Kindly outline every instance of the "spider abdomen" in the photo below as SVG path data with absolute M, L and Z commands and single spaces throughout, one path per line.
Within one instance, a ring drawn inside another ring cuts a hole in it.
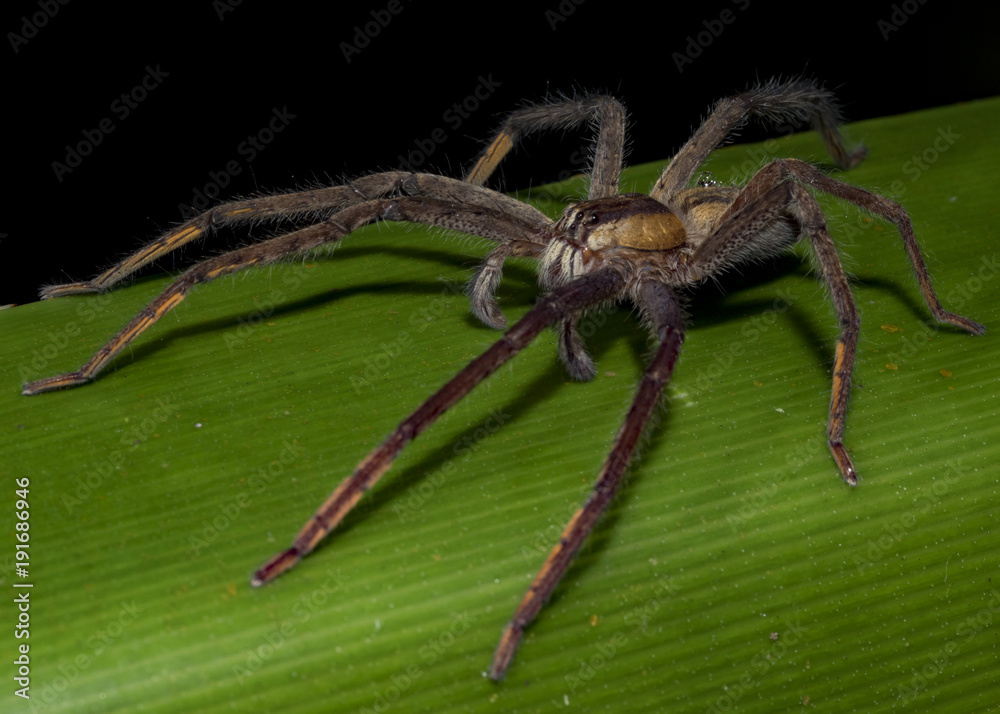
M 689 244 L 696 245 L 711 233 L 732 205 L 739 191 L 736 187 L 714 185 L 705 187 L 692 187 L 680 191 L 669 201 L 670 207 L 680 218 L 687 232 Z

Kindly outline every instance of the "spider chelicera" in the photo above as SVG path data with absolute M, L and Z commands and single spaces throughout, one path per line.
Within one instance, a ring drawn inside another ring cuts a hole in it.
M 591 380 L 596 370 L 578 335 L 577 322 L 585 310 L 611 301 L 632 300 L 659 343 L 587 502 L 574 514 L 502 634 L 489 674 L 495 681 L 503 678 L 526 628 L 539 612 L 617 491 L 641 435 L 675 366 L 684 336 L 683 311 L 676 294 L 745 261 L 779 253 L 804 236 L 811 245 L 842 330 L 836 343 L 827 431 L 828 446 L 844 480 L 853 487 L 858 478 L 842 439 L 859 331 L 859 317 L 842 264 L 813 191 L 825 192 L 896 224 L 926 302 L 935 319 L 980 335 L 981 324 L 943 309 L 933 289 L 907 213 L 895 202 L 829 177 L 810 164 L 791 158 L 769 163 L 739 187 L 694 180 L 702 163 L 725 139 L 751 117 L 777 122 L 812 123 L 838 167 L 850 168 L 865 158 L 863 147 L 848 152 L 837 128 L 839 114 L 832 94 L 808 80 L 781 82 L 773 81 L 717 102 L 706 119 L 668 164 L 649 194 L 619 194 L 625 139 L 625 109 L 616 99 L 598 94 L 531 104 L 510 114 L 463 181 L 425 173 L 393 171 L 372 174 L 339 186 L 224 203 L 178 226 L 91 281 L 46 287 L 41 291 L 44 298 L 105 290 L 155 259 L 222 226 L 293 217 L 324 217 L 311 225 L 204 261 L 188 269 L 77 371 L 28 383 L 22 393 L 31 395 L 84 383 L 94 378 L 124 348 L 182 300 L 195 285 L 253 266 L 264 265 L 341 240 L 359 227 L 377 220 L 406 221 L 454 230 L 497 243 L 468 286 L 472 312 L 488 326 L 501 330 L 507 325 L 494 296 L 506 257 L 521 256 L 538 259 L 543 294 L 534 307 L 493 345 L 411 413 L 334 491 L 296 536 L 290 548 L 272 557 L 252 575 L 252 585 L 262 586 L 289 569 L 329 534 L 389 467 L 401 449 L 551 324 L 557 332 L 559 356 L 574 379 Z M 556 222 L 528 204 L 482 186 L 523 135 L 542 130 L 574 128 L 586 122 L 595 127 L 588 199 L 569 205 Z

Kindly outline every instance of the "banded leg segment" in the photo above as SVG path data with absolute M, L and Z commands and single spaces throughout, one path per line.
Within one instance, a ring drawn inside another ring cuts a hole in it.
M 843 442 L 847 407 L 850 393 L 860 327 L 860 319 L 852 293 L 833 240 L 829 233 L 821 207 L 811 193 L 798 183 L 788 181 L 789 203 L 804 232 L 810 239 L 824 278 L 827 283 L 841 330 L 836 345 L 827 428 L 828 447 L 845 482 L 853 487 L 857 485 L 857 473 Z
M 751 250 L 759 254 L 770 252 L 794 240 L 799 230 L 808 236 L 828 287 L 841 329 L 836 345 L 827 433 L 830 451 L 845 481 L 852 486 L 857 484 L 857 474 L 843 443 L 847 407 L 860 328 L 860 320 L 847 278 L 820 206 L 807 187 L 814 188 L 855 204 L 869 212 L 896 224 L 925 301 L 936 319 L 976 334 L 984 332 L 983 326 L 967 318 L 945 310 L 937 297 L 908 216 L 903 208 L 894 202 L 828 177 L 810 164 L 795 159 L 785 159 L 771 163 L 755 175 L 724 214 L 714 232 L 697 250 L 691 262 L 694 269 L 710 275 Z M 769 231 L 767 223 L 794 220 L 793 232 Z
M 860 328 L 860 320 L 850 288 L 818 202 L 802 184 L 790 182 L 791 205 L 806 233 L 810 238 L 830 291 L 842 332 L 836 344 L 827 432 L 829 449 L 846 482 L 852 486 L 857 484 L 857 473 L 843 443 L 846 415 Z M 863 191 L 830 179 L 810 166 L 809 171 L 822 176 L 825 181 L 814 182 L 817 187 L 849 200 L 859 199 L 867 202 L 860 205 L 896 222 L 925 300 L 936 319 L 962 328 L 974 334 L 985 332 L 983 326 L 967 318 L 944 310 L 933 289 L 928 272 L 905 211 L 896 204 Z
M 507 155 L 525 135 L 544 130 L 566 130 L 575 128 L 586 122 L 593 122 L 597 134 L 592 161 L 589 195 L 590 200 L 617 195 L 624 156 L 626 112 L 620 102 L 612 97 L 601 95 L 591 95 L 573 99 L 567 99 L 529 106 L 511 113 L 466 176 L 467 182 L 479 185 L 484 184 Z
M 659 348 L 641 380 L 637 393 L 597 478 L 592 494 L 583 507 L 575 513 L 561 535 L 559 542 L 551 552 L 503 632 L 490 669 L 490 677 L 497 681 L 503 678 L 527 627 L 539 613 L 564 575 L 577 552 L 611 502 L 621 483 L 639 440 L 674 369 L 684 338 L 683 315 L 675 297 L 667 286 L 647 281 L 637 291 L 637 303 L 651 320 L 660 342 Z
M 498 241 L 532 242 L 538 232 L 533 226 L 491 209 L 477 207 L 469 208 L 462 205 L 430 198 L 404 196 L 367 201 L 348 207 L 321 223 L 207 260 L 192 267 L 147 306 L 87 362 L 76 371 L 28 383 L 21 394 L 31 395 L 77 385 L 93 379 L 115 356 L 180 302 L 194 286 L 249 267 L 270 264 L 289 256 L 309 251 L 324 244 L 337 241 L 360 227 L 377 219 L 415 222 L 459 231 Z
M 220 227 L 334 213 L 349 206 L 384 197 L 403 194 L 433 198 L 494 210 L 500 210 L 538 228 L 549 224 L 547 217 L 535 208 L 511 197 L 454 179 L 428 174 L 394 171 L 363 176 L 346 184 L 313 190 L 244 199 L 221 204 L 183 223 L 119 262 L 92 280 L 43 287 L 39 294 L 44 299 L 106 290 L 151 262 L 200 238 L 204 238 Z
M 314 212 L 330 211 L 351 202 L 355 195 L 349 186 L 338 186 L 320 190 L 239 200 L 225 203 L 206 211 L 178 226 L 114 265 L 92 280 L 47 286 L 40 291 L 40 296 L 45 299 L 73 294 L 95 292 L 106 290 L 151 262 L 198 239 L 206 236 L 218 227 L 271 219 L 289 218 Z
M 547 326 L 569 313 L 591 304 L 618 297 L 624 289 L 624 278 L 615 270 L 606 270 L 586 276 L 547 295 L 488 350 L 473 361 L 419 407 L 397 427 L 381 445 L 371 452 L 335 490 L 296 536 L 290 548 L 274 556 L 256 571 L 251 581 L 254 586 L 264 585 L 292 567 L 334 529 L 359 500 L 386 472 L 401 449 L 425 430 L 444 412 L 525 347 Z

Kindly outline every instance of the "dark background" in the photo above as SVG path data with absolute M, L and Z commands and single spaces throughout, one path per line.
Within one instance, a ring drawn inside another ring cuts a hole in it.
M 7 42 L 3 52 L 6 200 L 0 223 L 1 304 L 33 301 L 39 284 L 90 277 L 182 218 L 181 209 L 236 160 L 239 171 L 221 191 L 222 198 L 332 181 L 378 169 L 396 168 L 422 146 L 435 149 L 418 168 L 459 176 L 507 110 L 551 92 L 597 88 L 620 96 L 632 112 L 630 163 L 665 159 L 682 143 L 713 100 L 765 77 L 805 73 L 836 89 L 850 120 L 888 115 L 1000 94 L 1000 52 L 996 38 L 998 11 L 936 0 L 865 4 L 861 10 L 839 5 L 799 5 L 794 12 L 754 0 L 719 0 L 648 11 L 631 4 L 565 0 L 535 3 L 529 11 L 489 4 L 445 12 L 441 6 L 402 0 L 351 3 L 337 8 L 304 3 L 205 2 L 173 8 L 135 3 L 120 9 L 86 2 L 8 2 L 0 15 Z M 507 167 L 498 186 L 511 189 L 549 181 L 578 166 L 582 134 L 565 142 L 529 142 Z M 103 122 L 114 127 L 72 171 L 58 178 L 52 166 Z M 266 127 L 275 110 L 286 109 L 295 118 L 250 160 L 240 144 Z M 140 85 L 150 68 L 165 76 L 124 116 L 112 103 Z M 458 124 L 448 110 L 477 90 L 486 98 Z M 218 240 L 203 248 L 190 248 L 185 261 L 228 244 Z M 178 271 L 186 263 L 168 259 L 160 267 Z M 347 62 L 343 43 L 358 46 Z M 676 58 L 689 54 L 680 70 Z M 747 131 L 747 140 L 766 136 Z

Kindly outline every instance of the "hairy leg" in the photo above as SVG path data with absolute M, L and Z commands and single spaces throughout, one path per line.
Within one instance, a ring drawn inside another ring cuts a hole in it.
M 692 266 L 708 276 L 750 254 L 768 254 L 791 242 L 801 229 L 810 239 L 842 329 L 836 345 L 828 425 L 828 445 L 845 481 L 856 486 L 857 473 L 842 442 L 860 325 L 860 321 L 847 278 L 820 207 L 806 186 L 821 190 L 852 203 L 876 215 L 893 221 L 897 226 L 925 300 L 935 318 L 978 335 L 985 329 L 972 320 L 944 310 L 933 289 L 929 275 L 906 212 L 896 203 L 831 178 L 809 164 L 796 160 L 779 160 L 762 169 L 746 186 L 720 220 L 714 233 L 698 248 L 692 259 Z M 794 219 L 794 227 L 788 231 L 788 219 Z M 771 230 L 777 224 L 782 230 Z
M 525 135 L 539 131 L 556 129 L 561 130 L 572 129 L 586 122 L 594 123 L 597 135 L 593 153 L 591 171 L 590 199 L 612 196 L 617 194 L 624 156 L 625 128 L 625 109 L 617 99 L 603 95 L 589 95 L 574 99 L 562 99 L 528 106 L 510 114 L 468 174 L 465 181 L 475 184 L 483 184 L 496 169 L 505 157 Z
M 84 383 L 92 379 L 122 350 L 184 299 L 194 286 L 249 267 L 271 264 L 289 256 L 305 252 L 341 239 L 358 228 L 377 219 L 415 222 L 459 231 L 498 241 L 520 241 L 529 243 L 538 235 L 535 227 L 491 209 L 478 207 L 470 209 L 459 204 L 430 198 L 405 197 L 385 198 L 356 204 L 315 225 L 206 260 L 192 267 L 149 304 L 87 362 L 76 371 L 32 382 L 23 387 L 22 394 L 31 395 Z
M 600 471 L 589 499 L 573 516 L 503 632 L 490 668 L 490 677 L 496 681 L 503 678 L 527 626 L 537 616 L 567 570 L 576 553 L 612 500 L 621 483 L 639 440 L 667 382 L 670 378 L 680 352 L 684 334 L 683 315 L 677 300 L 667 286 L 647 280 L 635 291 L 637 304 L 651 323 L 660 341 L 659 349 L 645 372 L 631 406 L 617 434 L 611 451 Z
M 665 203 L 677 192 L 687 187 L 697 171 L 711 153 L 752 116 L 775 122 L 810 123 L 821 135 L 831 156 L 837 165 L 843 168 L 850 168 L 858 164 L 867 154 L 863 146 L 848 152 L 837 127 L 840 120 L 839 109 L 832 94 L 811 81 L 794 80 L 783 83 L 773 81 L 719 101 L 706 119 L 670 162 L 649 195 Z
M 765 196 L 783 182 L 793 180 L 806 187 L 819 190 L 856 205 L 872 214 L 892 222 L 896 225 L 925 301 L 934 317 L 941 322 L 952 324 L 974 334 L 981 334 L 986 330 L 979 323 L 944 309 L 933 288 L 931 278 L 914 233 L 910 218 L 903 207 L 888 199 L 830 177 L 809 163 L 795 159 L 781 159 L 766 166 L 748 182 L 727 211 L 720 219 L 715 233 L 698 248 L 692 261 L 707 273 L 716 271 L 721 265 L 733 262 L 759 238 L 748 228 L 753 221 L 748 215 L 780 213 L 779 201 L 766 199 Z
M 251 582 L 256 586 L 266 584 L 292 567 L 334 529 L 359 500 L 386 472 L 401 449 L 425 430 L 443 413 L 530 343 L 547 325 L 584 306 L 620 296 L 624 288 L 625 280 L 616 270 L 607 270 L 588 275 L 546 295 L 494 345 L 473 361 L 407 417 L 389 436 L 358 465 L 352 475 L 344 479 L 295 537 L 291 547 L 274 556 L 256 571 Z
M 546 226 L 549 222 L 546 216 L 529 205 L 500 193 L 461 181 L 431 174 L 394 171 L 364 176 L 342 185 L 298 192 L 256 197 L 223 203 L 196 216 L 172 229 L 131 255 L 123 259 L 92 280 L 44 287 L 40 292 L 42 299 L 106 290 L 156 259 L 209 234 L 221 227 L 257 223 L 268 220 L 293 219 L 311 215 L 324 216 L 362 202 L 394 195 L 425 196 L 504 212 L 538 228 Z
M 625 109 L 617 99 L 602 95 L 588 95 L 573 99 L 565 98 L 524 107 L 509 115 L 467 175 L 464 181 L 476 185 L 484 184 L 508 154 L 526 134 L 546 130 L 568 130 L 589 122 L 594 126 L 596 137 L 591 164 L 589 198 L 596 198 L 617 195 L 624 156 L 625 128 Z M 521 254 L 500 245 L 486 260 L 468 287 L 473 312 L 483 323 L 500 330 L 507 324 L 494 296 L 502 274 L 503 263 L 508 256 Z M 589 371 L 585 352 L 561 350 L 564 362 L 574 375 L 585 374 Z M 572 318 L 560 332 L 570 340 L 576 334 Z M 571 343 L 561 339 L 560 348 Z

